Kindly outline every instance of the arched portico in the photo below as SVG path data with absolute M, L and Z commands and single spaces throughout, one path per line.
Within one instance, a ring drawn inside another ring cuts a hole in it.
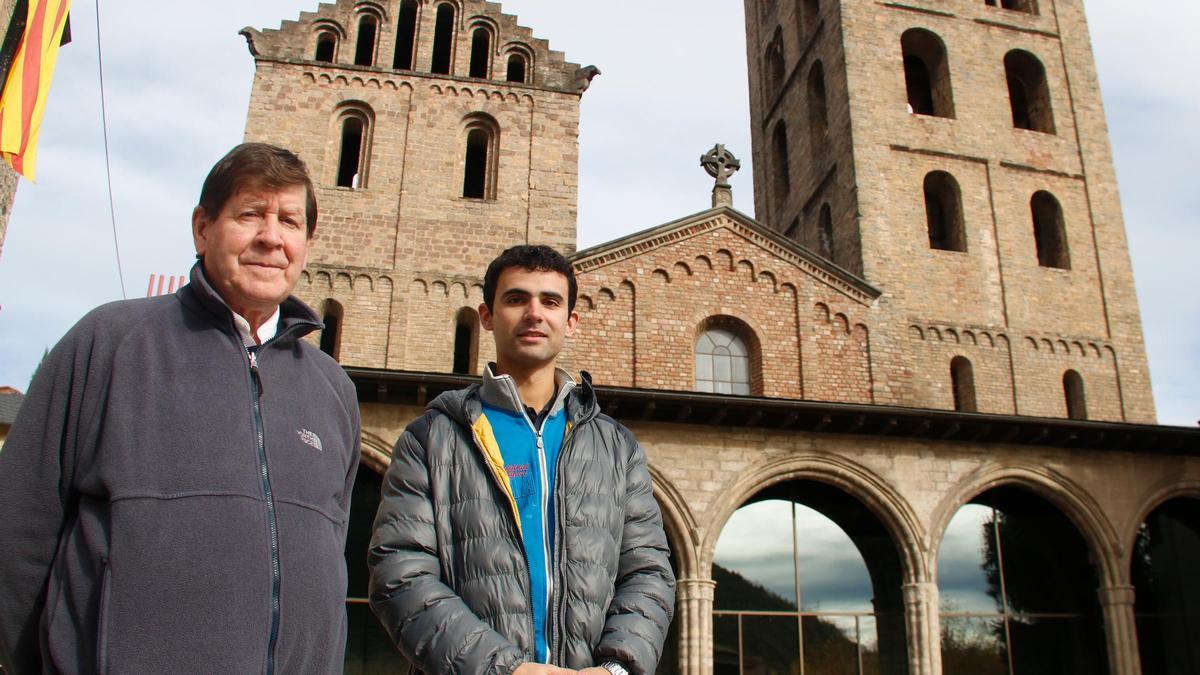
M 1019 488 L 1048 503 L 1055 508 L 1074 526 L 1087 548 L 1098 581 L 1097 600 L 1103 614 L 1104 632 L 1109 670 L 1114 673 L 1139 673 L 1138 665 L 1132 591 L 1123 559 L 1129 550 L 1123 543 L 1110 519 L 1092 494 L 1070 478 L 1051 468 L 1035 465 L 1006 465 L 987 463 L 970 473 L 940 501 L 931 518 L 932 550 L 940 551 L 948 525 L 959 509 L 979 495 L 1007 487 Z
M 1129 601 L 1132 605 L 1137 633 L 1129 649 L 1136 654 L 1141 673 L 1148 675 L 1193 671 L 1200 662 L 1200 649 L 1194 617 L 1200 608 L 1200 583 L 1195 582 L 1195 570 L 1200 561 L 1200 481 L 1170 475 L 1147 489 L 1122 531 L 1129 552 L 1124 561 L 1129 581 Z
M 862 554 L 874 587 L 874 608 L 882 616 L 892 615 L 895 624 L 885 621 L 879 627 L 879 648 L 886 662 L 888 651 L 907 663 L 901 670 L 912 673 L 933 673 L 936 666 L 936 642 L 930 639 L 929 630 L 936 630 L 936 623 L 930 623 L 930 602 L 926 597 L 931 590 L 923 547 L 923 530 L 911 507 L 892 487 L 868 469 L 843 457 L 823 455 L 802 455 L 773 461 L 751 469 L 734 482 L 714 504 L 699 547 L 699 567 L 709 585 L 708 612 L 700 626 L 706 632 L 703 641 L 710 646 L 699 669 L 692 672 L 711 673 L 713 669 L 712 573 L 717 542 L 734 512 L 749 501 L 764 498 L 786 489 L 789 483 L 826 486 L 824 504 L 832 504 L 829 499 L 855 505 L 874 520 L 888 542 L 882 551 L 877 539 L 873 544 L 862 538 L 835 506 L 825 515 L 842 529 Z M 936 588 L 932 588 L 934 608 L 936 604 Z

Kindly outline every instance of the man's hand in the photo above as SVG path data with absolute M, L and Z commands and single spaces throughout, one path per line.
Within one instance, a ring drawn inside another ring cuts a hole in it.
M 570 669 L 544 664 L 529 662 L 525 662 L 513 671 L 513 675 L 576 675 L 580 672 L 590 672 L 589 675 L 609 675 L 608 671 L 604 669 L 590 668 L 584 671 L 577 671 Z
M 590 667 L 577 672 L 580 675 L 611 675 L 611 673 L 605 668 L 598 666 Z

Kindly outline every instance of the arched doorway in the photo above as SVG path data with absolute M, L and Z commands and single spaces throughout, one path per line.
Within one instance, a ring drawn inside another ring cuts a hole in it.
M 1142 671 L 1143 675 L 1163 675 L 1171 673 L 1192 673 L 1200 670 L 1200 573 L 1200 498 L 1176 498 L 1165 502 L 1153 510 L 1139 528 L 1132 554 L 1131 580 L 1135 588 L 1135 614 Z
M 834 486 L 811 480 L 795 480 L 777 484 L 755 494 L 728 519 L 715 548 L 712 577 L 716 584 L 713 606 L 713 673 L 800 673 L 899 674 L 909 672 L 903 608 L 901 560 L 894 542 L 876 516 L 858 500 Z
M 407 672 L 408 665 L 396 648 L 390 637 L 372 612 L 368 603 L 369 594 L 367 556 L 375 515 L 379 505 L 383 476 L 365 462 L 358 466 L 352 495 L 345 553 L 347 568 L 347 609 L 348 625 L 344 669 L 345 675 L 371 675 L 389 673 Z
M 938 580 L 941 611 L 942 668 L 945 675 L 1101 674 L 1108 672 L 1103 621 L 1097 591 L 1100 584 L 1086 541 L 1072 522 L 1054 505 L 1027 489 L 1007 484 L 984 492 L 960 507 L 948 524 L 938 552 Z

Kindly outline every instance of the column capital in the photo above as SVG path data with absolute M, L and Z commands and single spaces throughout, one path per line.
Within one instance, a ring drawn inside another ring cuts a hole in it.
M 1135 586 L 1129 585 L 1111 585 L 1098 588 L 1098 592 L 1101 605 L 1105 607 L 1126 605 L 1130 606 L 1134 605 L 1136 592 Z
M 696 578 L 679 578 L 677 581 L 677 590 L 680 597 L 686 599 L 694 598 L 712 601 L 716 586 L 716 582 L 710 579 Z
M 902 584 L 902 591 L 905 603 L 909 605 L 917 604 L 924 600 L 929 600 L 937 597 L 939 590 L 936 583 L 932 582 L 913 582 Z

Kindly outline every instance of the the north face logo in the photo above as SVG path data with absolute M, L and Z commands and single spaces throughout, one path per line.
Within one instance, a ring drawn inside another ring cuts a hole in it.
M 317 434 L 307 429 L 301 429 L 296 431 L 302 442 L 320 451 L 323 451 L 321 440 Z

